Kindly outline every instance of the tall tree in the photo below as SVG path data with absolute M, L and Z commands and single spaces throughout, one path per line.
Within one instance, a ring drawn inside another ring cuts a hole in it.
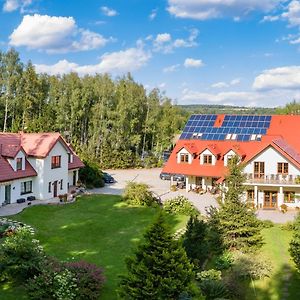
M 246 203 L 242 199 L 242 195 L 244 190 L 243 181 L 244 183 L 243 166 L 239 162 L 239 157 L 234 155 L 229 164 L 229 174 L 226 178 L 227 190 L 224 201 L 219 210 L 212 216 L 217 219 L 218 229 L 223 239 L 223 242 L 226 248 L 240 250 L 244 252 L 253 251 L 262 246 L 262 239 L 260 223 L 255 214 L 254 210 L 248 207 Z
M 126 265 L 129 273 L 121 278 L 119 293 L 122 298 L 127 299 L 155 300 L 164 299 L 177 299 L 184 292 L 189 292 L 191 281 L 193 276 L 192 267 L 188 259 L 184 250 L 178 241 L 174 240 L 169 230 L 166 226 L 163 216 L 160 214 L 158 218 L 150 227 L 144 236 L 144 242 L 140 244 L 133 257 L 126 259 Z

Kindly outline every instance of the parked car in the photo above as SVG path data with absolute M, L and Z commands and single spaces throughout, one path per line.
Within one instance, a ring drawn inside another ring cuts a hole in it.
M 185 181 L 185 177 L 186 179 L 185 175 L 181 174 L 174 174 L 173 176 L 173 180 L 176 181 L 181 182 Z
M 115 179 L 109 174 L 105 172 L 103 172 L 103 178 L 105 183 L 114 183 L 115 181 Z
M 165 180 L 170 180 L 171 178 L 171 174 L 169 173 L 160 173 L 160 179 Z

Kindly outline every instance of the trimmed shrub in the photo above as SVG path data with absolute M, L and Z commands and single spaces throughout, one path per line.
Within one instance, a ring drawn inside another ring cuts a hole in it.
M 274 227 L 274 223 L 270 220 L 265 220 L 261 221 L 261 224 L 262 228 L 269 228 Z
M 73 273 L 75 280 L 76 278 L 77 295 L 76 299 L 81 300 L 94 300 L 99 299 L 100 293 L 102 288 L 105 281 L 105 278 L 103 274 L 103 269 L 93 264 L 83 261 L 73 262 L 65 263 L 65 267 Z
M 157 205 L 157 203 L 156 199 L 153 195 L 149 189 L 148 185 L 142 183 L 128 182 L 126 186 L 123 196 L 123 200 L 127 202 L 127 203 L 131 205 L 144 206 L 152 206 Z
M 31 278 L 40 272 L 42 264 L 45 258 L 45 255 L 43 249 L 40 245 L 38 240 L 34 239 L 34 236 L 31 229 L 26 227 L 21 227 L 16 229 L 15 233 L 6 237 L 0 245 L 0 274 L 4 277 L 12 279 L 21 282 L 30 278 Z
M 195 216 L 199 214 L 199 213 L 195 207 L 191 204 L 187 198 L 181 195 L 178 196 L 174 198 L 170 199 L 169 199 L 165 201 L 163 206 L 164 210 L 168 213 L 181 214 L 191 216 L 191 215 Z

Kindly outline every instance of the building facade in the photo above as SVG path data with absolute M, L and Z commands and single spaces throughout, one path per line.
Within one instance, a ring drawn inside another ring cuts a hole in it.
M 244 166 L 246 192 L 244 198 L 258 208 L 274 209 L 279 208 L 284 204 L 291 208 L 300 208 L 300 139 L 298 133 L 300 129 L 300 116 L 288 116 L 280 115 L 264 116 L 242 115 L 192 115 L 185 127 L 167 163 L 162 172 L 186 175 L 186 190 L 189 191 L 197 187 L 208 190 L 220 185 L 226 188 L 226 182 L 225 178 L 228 171 L 228 162 L 235 154 Z
M 78 170 L 85 165 L 82 162 L 69 145 L 64 140 L 59 133 L 19 133 L 15 134 L 9 133 L 2 133 L 0 136 L 0 205 L 15 203 L 19 199 L 26 199 L 32 197 L 42 200 L 47 200 L 68 192 L 69 187 L 75 185 L 78 179 Z

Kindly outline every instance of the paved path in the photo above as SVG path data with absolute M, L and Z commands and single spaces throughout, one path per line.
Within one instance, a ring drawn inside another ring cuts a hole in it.
M 6 205 L 2 207 L 0 207 L 0 217 L 3 216 L 7 216 L 14 215 L 21 212 L 22 211 L 26 208 L 35 205 L 39 205 L 56 204 L 60 203 L 59 198 L 52 198 L 54 199 L 46 200 L 36 200 L 28 202 L 28 201 L 19 204 L 17 203 Z M 28 204 L 31 203 L 30 205 Z

